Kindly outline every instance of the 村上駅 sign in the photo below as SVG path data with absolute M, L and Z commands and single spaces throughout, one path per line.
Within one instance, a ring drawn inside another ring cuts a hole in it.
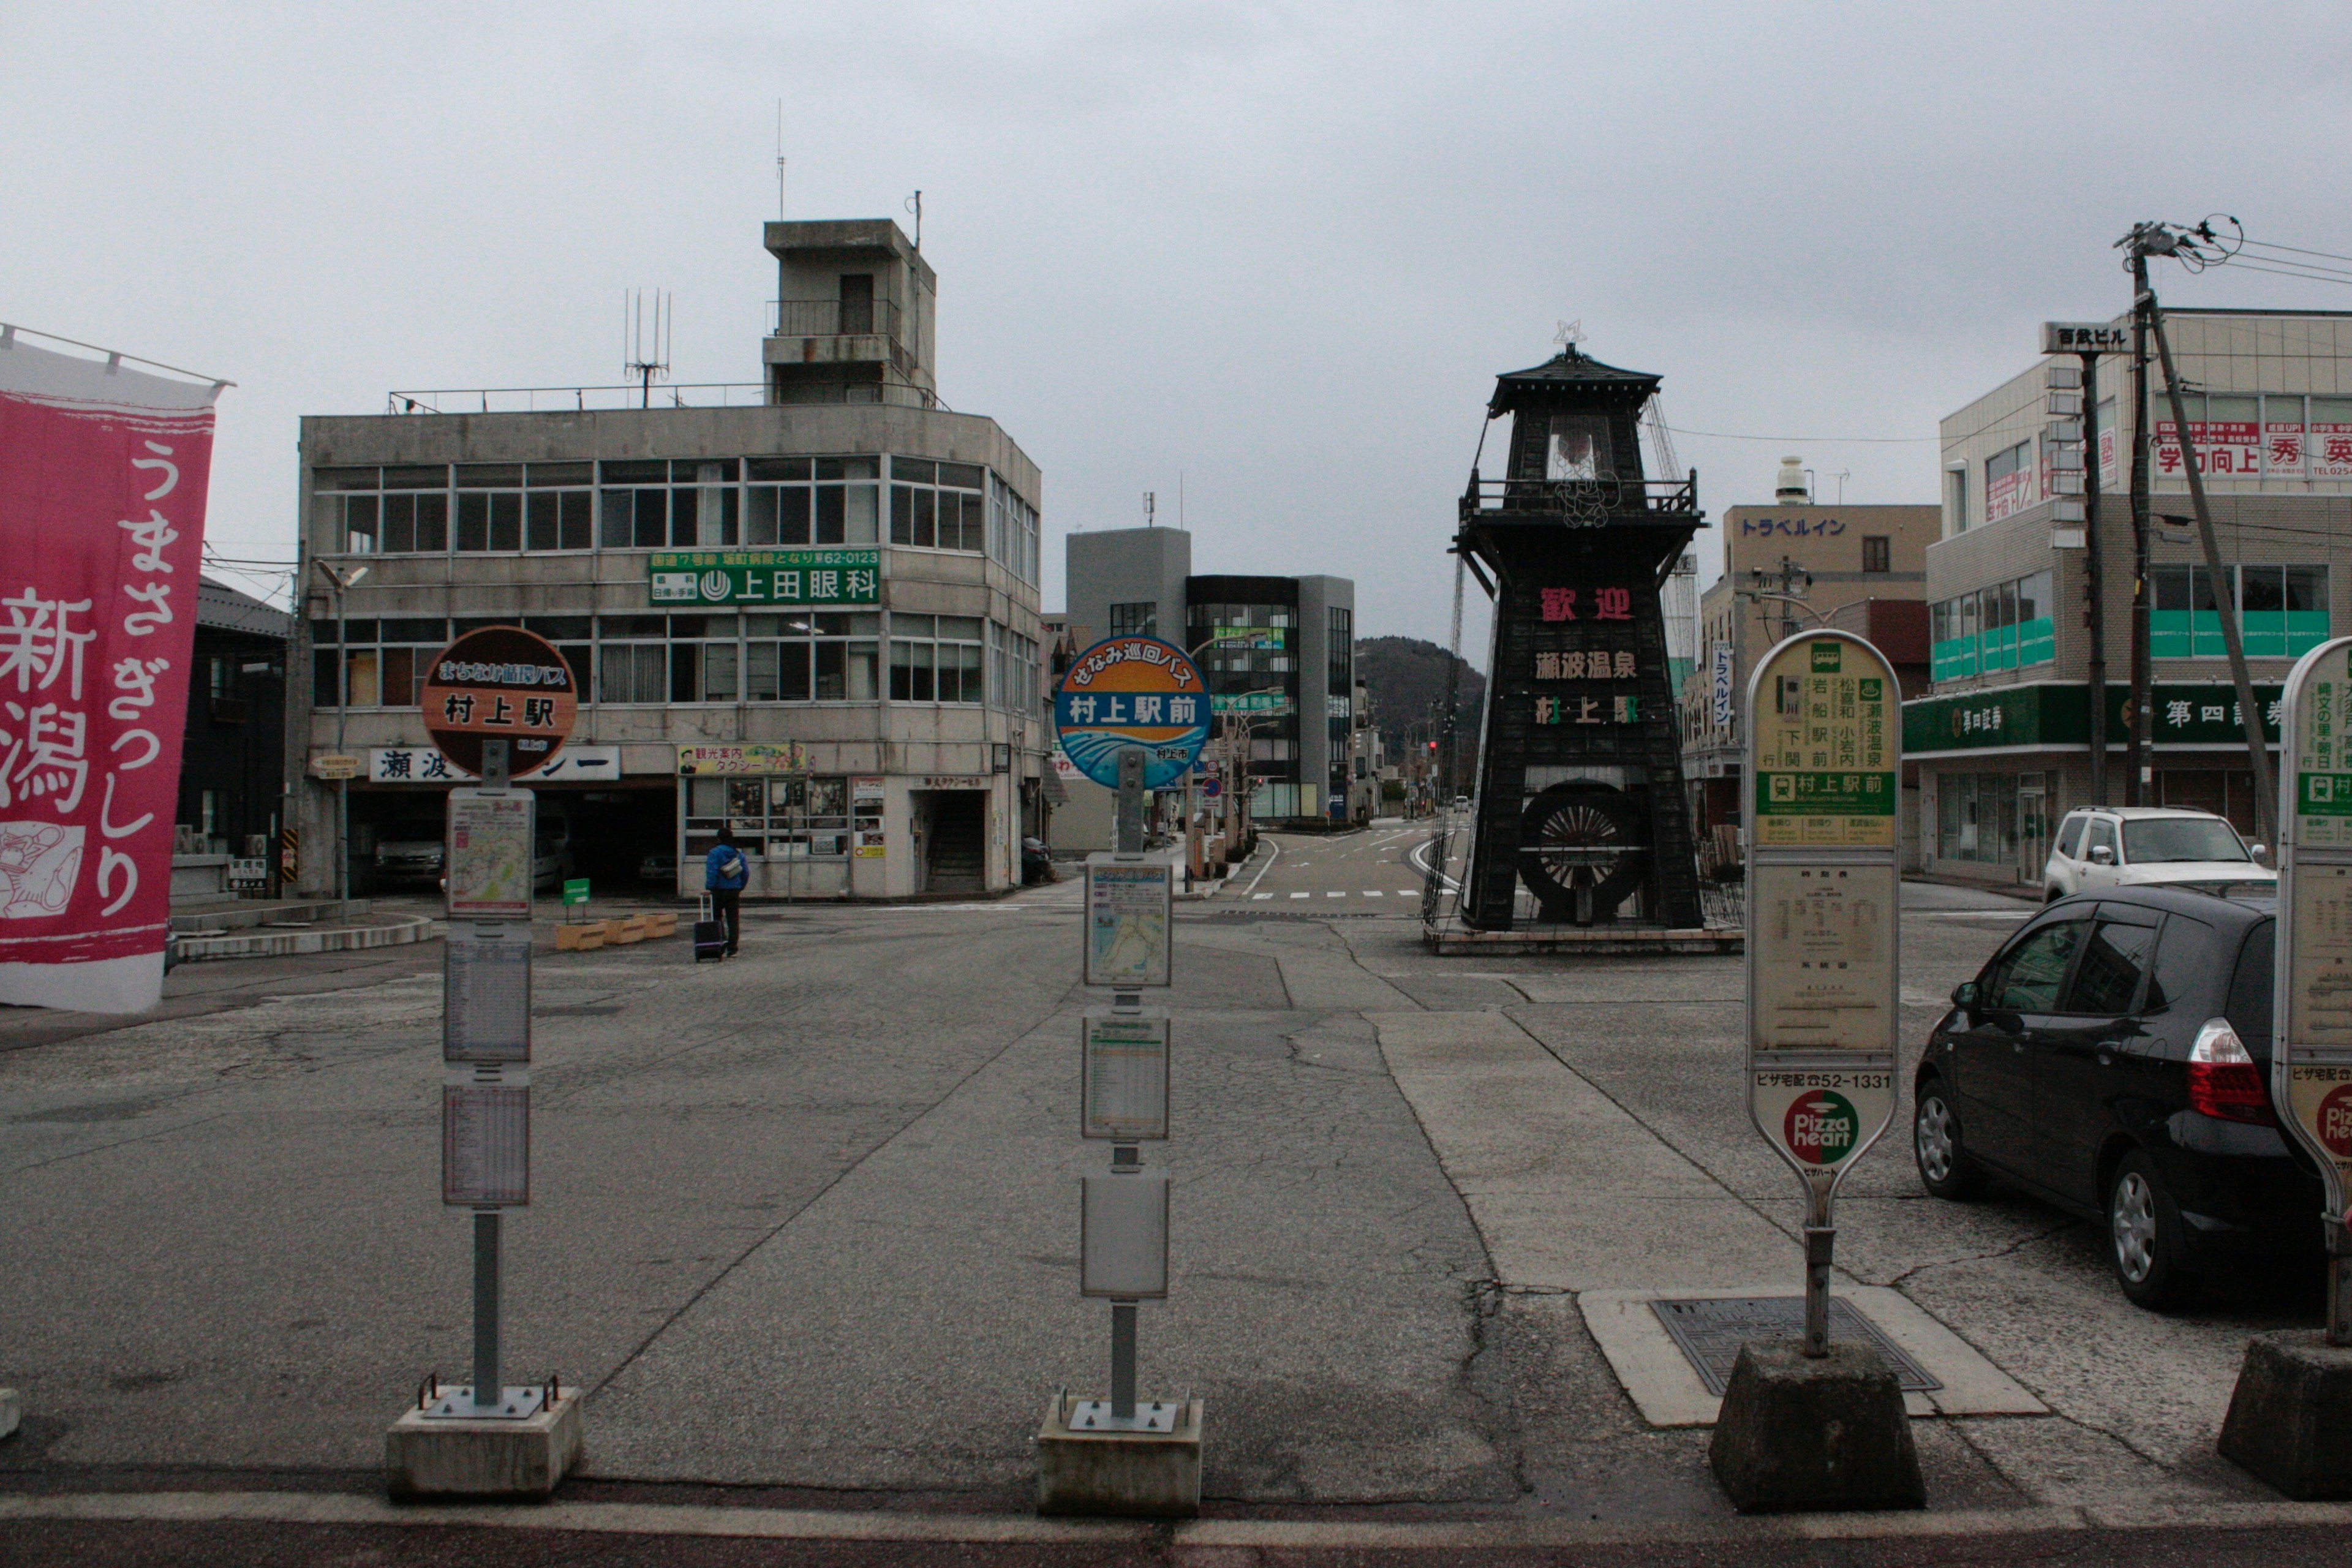
M 427 734 L 451 763 L 475 775 L 483 773 L 483 742 L 495 739 L 509 740 L 509 767 L 517 777 L 541 768 L 556 755 L 573 728 L 579 701 L 571 667 L 554 647 L 537 635 L 515 626 L 492 626 L 462 635 L 433 659 L 419 699 Z
M 761 605 L 798 606 L 872 605 L 879 603 L 879 548 L 814 548 L 728 551 L 656 552 L 648 557 L 649 599 L 655 605 Z
M 2352 638 L 2336 638 L 2304 655 L 2286 678 L 2283 716 L 2277 951 L 2273 1016 L 2278 1021 L 2271 1067 L 2273 1097 L 2292 1135 L 2312 1155 L 2322 1174 L 2328 1216 L 2341 1222 L 2352 1202 L 2352 729 L 2347 729 L 2347 710 L 2352 710 Z
M 1212 704 L 1203 681 L 1194 663 L 1181 650 L 1155 637 L 1131 636 L 1108 637 L 1074 658 L 1055 694 L 1056 724 L 1062 750 L 1073 763 L 1097 784 L 1117 788 L 1119 753 L 1133 747 L 1146 752 L 1144 788 L 1161 790 L 1181 783 L 1208 737 Z
M 1894 671 L 1874 647 L 1850 634 L 1830 632 L 1788 638 L 1760 660 L 1748 690 L 1748 766 L 1757 782 L 1748 803 L 1747 930 L 1748 1099 L 1753 1124 L 1803 1181 L 1822 1225 L 1838 1179 L 1885 1128 L 1895 1110 L 1899 984 L 1895 833 L 1900 758 L 1899 712 Z
M 1865 641 L 1842 634 L 1822 633 L 1788 638 L 1763 661 L 1750 683 L 1755 847 L 1894 847 L 1899 801 L 1897 755 L 1900 735 L 1899 694 L 1889 666 Z

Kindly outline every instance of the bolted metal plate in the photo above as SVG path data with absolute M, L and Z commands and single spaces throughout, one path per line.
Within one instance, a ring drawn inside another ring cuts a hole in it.
M 1725 1394 L 1741 1343 L 1749 1341 L 1801 1341 L 1804 1333 L 1804 1301 L 1801 1296 L 1654 1300 L 1649 1306 L 1711 1393 L 1719 1397 Z M 1895 1373 L 1902 1390 L 1909 1394 L 1940 1390 L 1944 1385 L 1895 1344 L 1848 1300 L 1832 1296 L 1829 1311 L 1832 1341 L 1866 1342 L 1875 1346 Z
M 1067 1425 L 1072 1431 L 1116 1431 L 1173 1434 L 1181 1401 L 1168 1400 L 1137 1400 L 1134 1417 L 1122 1419 L 1114 1415 L 1109 1400 L 1087 1400 L 1076 1402 L 1071 1408 Z
M 477 1408 L 473 1402 L 471 1385 L 460 1385 L 445 1389 L 438 1397 L 423 1407 L 420 1414 L 426 1419 L 500 1420 L 525 1420 L 538 1414 L 545 1404 L 545 1386 L 507 1386 L 501 1403 L 488 1409 Z

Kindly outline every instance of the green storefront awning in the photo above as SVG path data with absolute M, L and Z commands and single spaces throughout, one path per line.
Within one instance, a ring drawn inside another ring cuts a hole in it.
M 1903 704 L 1904 752 L 1911 758 L 2035 748 L 2088 749 L 2088 687 L 2080 683 L 2039 682 L 1956 696 L 1919 699 Z M 2156 747 L 2243 745 L 2243 732 L 2233 686 L 2223 683 L 2158 683 L 2153 688 L 2151 741 Z M 2124 745 L 2128 687 L 2112 683 L 2106 688 L 2107 735 L 2110 751 Z M 2256 682 L 2253 689 L 2263 709 L 2264 733 L 2273 744 L 2277 742 L 2281 684 Z

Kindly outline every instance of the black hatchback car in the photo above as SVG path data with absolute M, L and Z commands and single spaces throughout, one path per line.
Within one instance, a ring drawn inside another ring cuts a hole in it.
M 2050 905 L 2000 947 L 1977 978 L 1955 989 L 1952 1010 L 1935 1028 L 1915 1078 L 1914 1152 L 1924 1185 L 1933 1196 L 1958 1201 L 1976 1195 L 1990 1173 L 2072 1212 L 2105 1221 L 2115 1274 L 2129 1300 L 2153 1309 L 2185 1300 L 2202 1277 L 2254 1256 L 2317 1251 L 2324 1194 L 2315 1172 L 2280 1131 L 2269 1097 L 2274 903 L 2183 889 L 2124 888 L 2073 896 Z

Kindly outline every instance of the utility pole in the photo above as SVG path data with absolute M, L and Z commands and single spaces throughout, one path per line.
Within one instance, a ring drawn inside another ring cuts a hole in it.
M 2126 804 L 2135 806 L 2152 804 L 2152 767 L 2149 750 L 2151 687 L 2149 574 L 2149 451 L 2147 382 L 2147 332 L 2153 296 L 2149 286 L 2144 230 L 2149 226 L 2141 226 L 2126 239 L 2134 289 L 2132 339 L 2133 444 L 2129 480 L 2134 551 L 2130 690 L 2126 710 Z
M 2183 465 L 2207 570 L 2213 585 L 2226 653 L 2237 695 L 2239 710 L 2248 747 L 2254 792 L 2256 835 L 2265 845 L 2277 846 L 2276 805 L 2262 712 L 2257 705 L 2245 660 L 2235 595 L 2225 578 L 2205 492 L 2203 478 L 2190 437 L 2184 401 L 2162 318 L 2150 293 L 2148 309 L 2184 460 Z
M 2088 582 L 2090 780 L 2092 803 L 2107 804 L 2107 744 L 2105 589 L 2099 510 L 2100 459 L 2097 424 L 2097 352 L 2081 353 L 2084 414 L 2085 564 Z

